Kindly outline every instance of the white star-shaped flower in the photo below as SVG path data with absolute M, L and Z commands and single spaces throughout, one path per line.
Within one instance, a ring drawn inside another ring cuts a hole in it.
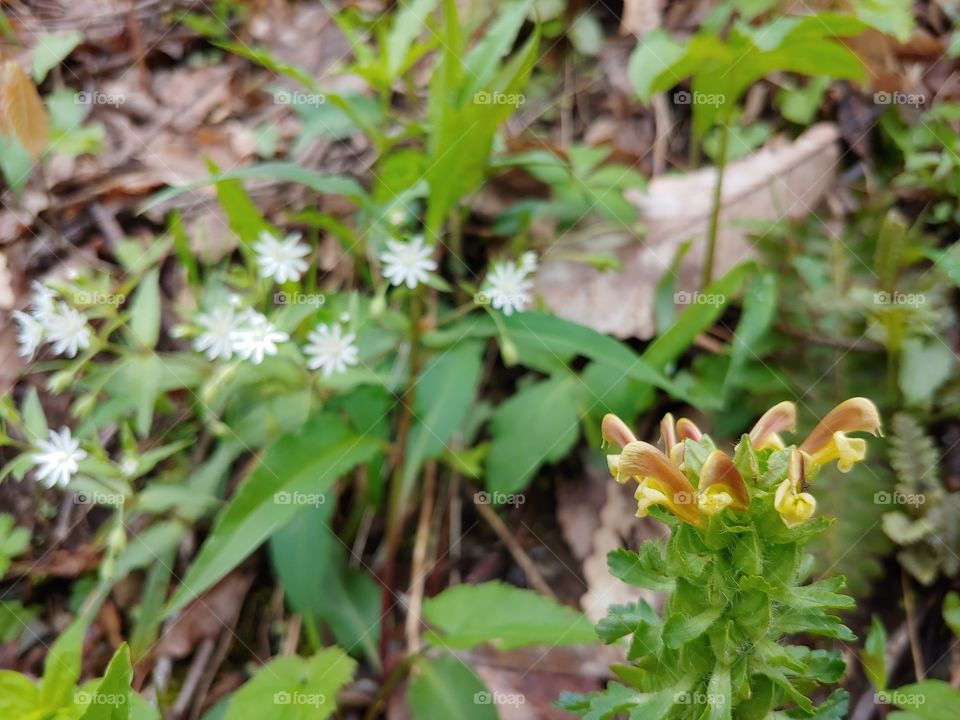
M 277 330 L 275 326 L 262 314 L 254 311 L 249 311 L 242 316 L 243 326 L 231 334 L 234 352 L 243 359 L 249 359 L 256 365 L 261 364 L 265 356 L 277 354 L 277 344 L 289 340 L 289 334 Z
M 48 487 L 59 486 L 66 486 L 78 469 L 78 463 L 87 456 L 86 452 L 80 448 L 78 440 L 72 438 L 70 430 L 63 426 L 59 433 L 50 429 L 47 441 L 37 441 L 36 446 L 36 452 L 30 457 L 35 466 L 37 479 Z
M 488 275 L 486 281 L 486 292 L 494 309 L 501 309 L 504 315 L 510 316 L 516 311 L 520 313 L 531 300 L 531 293 L 533 289 L 533 281 L 528 277 L 529 273 L 524 264 L 518 264 L 508 261 L 504 261 L 495 264 L 492 270 Z
M 413 238 L 407 243 L 394 240 L 387 240 L 388 250 L 380 255 L 380 259 L 384 264 L 384 275 L 395 287 L 405 283 L 409 289 L 413 289 L 420 283 L 428 280 L 428 273 L 436 269 L 436 263 L 431 257 L 434 248 L 425 245 L 423 237 L 418 235 Z
M 221 306 L 214 308 L 210 313 L 201 313 L 196 317 L 196 321 L 204 330 L 193 342 L 194 349 L 198 352 L 203 352 L 209 360 L 219 359 L 228 360 L 232 356 L 234 349 L 233 334 L 242 328 L 240 317 L 231 306 Z
M 11 314 L 18 324 L 18 332 L 17 336 L 18 346 L 18 354 L 22 357 L 28 360 L 32 359 L 37 349 L 44 341 L 44 328 L 40 321 L 28 314 L 19 311 L 15 311 Z
M 341 325 L 329 325 L 322 323 L 307 335 L 309 343 L 303 349 L 308 358 L 308 368 L 313 369 L 321 369 L 324 377 L 330 377 L 334 372 L 345 373 L 348 365 L 356 365 L 358 361 L 358 351 L 355 342 L 355 333 L 342 334 Z
M 90 346 L 91 330 L 84 315 L 75 309 L 59 301 L 51 313 L 39 319 L 46 332 L 47 340 L 53 344 L 53 353 L 71 358 L 76 356 L 79 350 L 85 350 Z
M 289 280 L 296 281 L 306 272 L 309 266 L 308 262 L 304 259 L 312 251 L 306 243 L 300 242 L 300 234 L 291 234 L 282 239 L 276 237 L 268 232 L 264 231 L 260 233 L 258 242 L 253 245 L 257 258 L 259 273 L 261 277 L 270 278 L 281 284 Z

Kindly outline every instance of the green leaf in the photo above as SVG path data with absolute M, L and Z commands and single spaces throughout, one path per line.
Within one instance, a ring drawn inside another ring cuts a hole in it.
M 378 642 L 380 630 L 381 586 L 364 571 L 348 565 L 345 546 L 328 525 L 334 504 L 325 500 L 300 510 L 293 520 L 271 537 L 269 545 L 271 559 L 291 606 L 296 612 L 313 617 L 315 621 L 328 624 L 337 642 L 351 651 L 355 649 L 363 654 L 373 667 L 379 668 Z
M 31 62 L 31 75 L 36 84 L 41 84 L 51 69 L 59 65 L 77 46 L 83 39 L 83 34 L 76 30 L 68 32 L 52 34 L 48 33 L 41 34 L 33 48 Z
M 37 440 L 46 440 L 48 436 L 48 428 L 44 412 L 36 387 L 31 385 L 26 392 L 22 405 L 22 415 L 25 428 L 32 439 Z
M 49 650 L 44 665 L 44 672 L 40 682 L 40 701 L 44 708 L 55 709 L 63 707 L 72 702 L 72 694 L 80 675 L 82 644 L 87 625 L 87 618 L 77 618 L 60 636 Z
M 111 660 L 102 679 L 91 693 L 85 694 L 84 700 L 88 700 L 89 708 L 81 715 L 81 720 L 131 720 L 131 692 L 132 671 L 129 647 L 124 642 L 118 649 Z
M 902 43 L 907 43 L 914 26 L 914 19 L 911 0 L 860 0 L 852 6 L 858 18 L 880 31 L 894 37 Z
M 708 609 L 694 616 L 672 615 L 669 620 L 665 623 L 663 631 L 663 641 L 669 648 L 678 648 L 683 644 L 700 636 L 718 620 L 724 611 L 723 607 Z
M 482 358 L 483 348 L 479 342 L 465 342 L 439 355 L 422 370 L 416 381 L 413 404 L 414 421 L 410 429 L 403 471 L 403 488 L 401 496 L 404 500 L 409 497 L 419 472 L 427 459 L 437 457 L 447 449 L 447 444 L 463 423 L 474 400 L 482 371 Z
M 415 40 L 423 31 L 427 18 L 437 5 L 437 0 L 414 0 L 410 3 L 401 5 L 395 15 L 392 27 L 386 39 L 384 51 L 386 57 L 387 77 L 388 82 L 394 80 L 405 68 L 408 63 L 408 55 Z
M 909 718 L 918 718 L 922 720 L 956 720 L 960 715 L 960 691 L 953 688 L 947 683 L 939 680 L 924 680 L 926 681 L 900 687 L 890 693 L 886 693 L 898 708 L 912 712 Z M 888 716 L 892 719 L 899 717 L 899 712 Z
M 772 273 L 765 273 L 753 281 L 745 293 L 742 315 L 738 324 L 732 345 L 730 362 L 724 384 L 725 391 L 729 392 L 730 387 L 736 383 L 743 368 L 748 362 L 757 358 L 757 353 L 754 348 L 767 332 L 771 325 L 777 310 L 777 287 L 776 276 Z
M 732 698 L 730 667 L 724 664 L 718 664 L 711 675 L 707 687 L 708 707 L 701 716 L 701 720 L 731 720 Z
M 155 268 L 149 271 L 141 278 L 136 291 L 131 301 L 130 314 L 130 319 L 127 326 L 131 345 L 135 348 L 153 349 L 158 342 L 161 320 L 161 298 L 159 284 L 159 270 Z
M 8 670 L 0 670 L 0 716 L 7 718 L 32 718 L 37 710 L 41 705 L 39 689 L 32 681 L 22 674 Z
M 956 363 L 956 359 L 951 349 L 938 337 L 929 342 L 925 342 L 916 337 L 904 340 L 899 375 L 899 384 L 907 405 L 927 405 L 939 387 L 952 376 Z
M 582 614 L 532 591 L 518 588 L 495 581 L 476 585 L 462 585 L 451 587 L 423 603 L 423 617 L 438 631 L 429 635 L 439 646 L 467 649 L 488 642 L 502 649 L 508 649 L 533 645 L 569 645 L 595 642 L 596 635 L 592 625 Z
M 628 66 L 628 76 L 639 97 L 645 102 L 649 101 L 653 94 L 653 82 L 676 64 L 686 53 L 685 46 L 673 40 L 665 30 L 658 28 L 643 37 L 631 54 Z M 682 80 L 682 76 L 676 76 L 674 84 Z
M 954 591 L 947 593 L 944 599 L 942 610 L 943 617 L 948 626 L 955 635 L 960 637 L 960 594 Z
M 887 685 L 886 652 L 887 633 L 880 619 L 874 615 L 864 648 L 859 653 L 868 679 L 878 691 L 883 691 Z
M 536 28 L 520 50 L 492 75 L 489 82 L 475 92 L 469 94 L 462 58 L 462 41 L 456 3 L 447 0 L 444 4 L 444 27 L 441 60 L 433 75 L 428 113 L 433 129 L 429 136 L 426 179 L 429 189 L 425 227 L 429 238 L 438 237 L 448 215 L 458 202 L 481 183 L 488 165 L 495 132 L 523 100 L 522 94 L 536 60 L 540 29 Z
M 733 268 L 722 277 L 711 283 L 703 290 L 702 295 L 716 299 L 715 303 L 693 303 L 687 306 L 673 325 L 649 345 L 642 356 L 647 365 L 655 370 L 662 371 L 688 349 L 696 338 L 718 319 L 726 306 L 739 291 L 748 276 L 755 271 L 755 265 L 751 263 L 744 263 Z
M 341 176 L 327 175 L 291 162 L 274 162 L 216 174 L 205 179 L 164 190 L 154 195 L 139 208 L 140 213 L 146 212 L 181 194 L 224 180 L 270 180 L 300 184 L 321 194 L 340 195 L 361 204 L 367 195 L 362 187 L 353 179 Z
M 292 656 L 278 657 L 259 668 L 252 678 L 233 695 L 223 720 L 251 720 L 257 718 L 276 720 L 326 720 L 336 709 L 336 693 L 353 678 L 357 663 L 336 646 L 324 649 L 309 659 Z
M 442 656 L 434 660 L 423 660 L 417 663 L 407 693 L 407 700 L 414 720 L 448 720 L 452 718 L 459 720 L 498 720 L 499 715 L 493 702 L 493 697 L 480 679 L 463 661 L 451 656 Z
M 320 495 L 327 492 L 337 479 L 358 464 L 367 461 L 379 448 L 379 441 L 354 435 L 344 423 L 333 415 L 321 413 L 308 421 L 298 433 L 283 436 L 266 450 L 260 462 L 217 518 L 212 531 L 168 606 L 166 615 L 173 614 L 220 579 L 295 515 L 302 505 L 295 504 L 296 497 Z
M 492 441 L 486 463 L 488 490 L 505 493 L 512 493 L 522 490 L 543 464 L 557 461 L 564 457 L 575 444 L 579 434 L 578 398 L 576 380 L 570 377 L 556 377 L 533 384 L 516 393 L 497 408 L 491 422 Z
M 657 541 L 647 540 L 641 545 L 639 554 L 623 548 L 612 551 L 606 557 L 611 574 L 628 584 L 657 591 L 672 591 L 675 585 L 675 580 L 668 575 L 661 545 Z

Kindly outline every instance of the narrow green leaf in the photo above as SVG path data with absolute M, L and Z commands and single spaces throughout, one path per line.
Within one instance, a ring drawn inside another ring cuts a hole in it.
M 369 459 L 380 447 L 376 440 L 355 436 L 342 421 L 330 414 L 320 414 L 308 421 L 298 433 L 284 436 L 267 449 L 260 462 L 218 517 L 212 531 L 168 606 L 166 616 L 176 612 L 220 579 L 295 515 L 307 499 L 326 493 L 337 479 L 356 465 Z
M 159 285 L 159 272 L 158 268 L 153 268 L 144 275 L 138 284 L 137 289 L 131 301 L 130 312 L 130 319 L 127 325 L 128 335 L 131 345 L 135 348 L 153 349 L 158 342 L 161 320 L 161 297 Z
M 81 720 L 131 720 L 131 692 L 132 671 L 129 648 L 125 642 L 118 649 L 108 665 L 103 678 L 91 692 L 78 693 L 77 700 L 78 704 L 88 704 L 88 709 L 81 715 Z

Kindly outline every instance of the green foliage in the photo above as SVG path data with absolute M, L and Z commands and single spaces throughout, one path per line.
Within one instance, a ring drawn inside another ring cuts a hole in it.
M 232 568 L 294 516 L 302 503 L 297 498 L 321 497 L 327 492 L 339 476 L 359 463 L 368 459 L 379 446 L 375 440 L 354 435 L 346 425 L 333 416 L 323 413 L 312 418 L 298 433 L 282 437 L 269 449 L 257 468 L 253 471 L 220 514 L 211 534 L 184 578 L 181 587 L 170 601 L 166 611 L 168 615 L 181 608 L 228 573 Z
M 894 494 L 890 496 L 885 504 L 898 506 L 883 515 L 883 530 L 902 548 L 898 554 L 901 564 L 923 584 L 931 584 L 940 572 L 952 578 L 960 570 L 960 566 L 953 549 L 960 546 L 960 532 L 956 529 L 960 518 L 960 499 L 943 487 L 939 471 L 940 452 L 920 422 L 914 417 L 905 413 L 899 413 L 893 417 L 890 441 L 890 462 L 896 473 L 898 483 Z
M 639 96 L 646 101 L 655 93 L 669 89 L 687 77 L 691 77 L 692 107 L 695 132 L 701 137 L 717 123 L 728 124 L 734 108 L 748 88 L 759 79 L 777 71 L 836 78 L 860 79 L 863 75 L 863 66 L 857 56 L 840 42 L 841 38 L 860 34 L 867 25 L 851 16 L 822 13 L 803 17 L 780 17 L 760 27 L 754 27 L 741 20 L 733 22 L 726 39 L 706 28 L 683 44 L 674 41 L 661 29 L 645 36 L 631 55 L 629 69 L 630 77 Z

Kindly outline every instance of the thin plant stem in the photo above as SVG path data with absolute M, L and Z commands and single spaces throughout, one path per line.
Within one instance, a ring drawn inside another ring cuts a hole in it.
M 721 132 L 720 144 L 716 167 L 717 173 L 708 233 L 708 238 L 701 285 L 703 289 L 712 282 L 718 232 L 719 232 L 719 218 L 722 206 L 722 198 L 723 180 L 727 161 L 729 137 L 729 130 L 726 121 L 720 122 Z

